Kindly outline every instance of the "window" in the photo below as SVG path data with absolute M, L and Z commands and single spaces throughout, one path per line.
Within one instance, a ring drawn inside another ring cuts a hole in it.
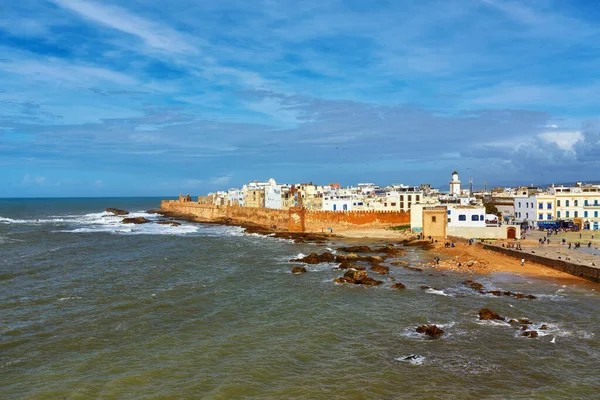
M 447 221 L 449 223 L 451 223 L 451 218 L 448 218 Z
M 459 221 L 466 221 L 466 215 L 462 214 L 458 216 Z
M 598 206 L 598 200 L 594 200 L 594 206 Z
M 566 213 L 566 218 L 569 218 L 570 214 L 569 210 L 568 212 L 567 210 L 566 212 L 565 215 Z
M 548 213 L 547 216 L 547 220 L 552 220 L 552 214 Z
M 540 213 L 538 216 L 539 221 L 540 220 L 543 220 L 543 214 Z
M 450 215 L 451 214 L 451 210 L 447 210 L 447 214 Z
M 526 218 L 529 218 L 529 214 L 527 212 L 526 214 Z
M 552 209 L 552 203 L 547 203 L 547 209 Z
M 521 202 L 518 202 L 518 207 L 521 208 Z
M 574 218 L 577 218 L 578 216 L 578 211 L 574 211 Z
M 578 205 L 578 200 L 574 200 L 574 206 L 577 207 Z
M 531 208 L 534 208 L 534 203 L 531 203 Z
M 384 203 L 384 207 L 387 207 L 387 203 Z
M 598 211 L 594 211 L 594 218 L 598 218 Z
M 471 221 L 479 221 L 479 216 L 477 215 L 472 215 L 471 217 Z
M 561 216 L 561 212 L 559 211 L 557 211 L 557 218 L 560 218 Z
M 393 202 L 395 203 L 391 203 L 391 207 L 396 207 L 396 204 L 398 203 Z
M 343 205 L 343 210 L 346 211 L 348 210 L 348 205 L 346 204 Z
M 480 215 L 480 221 L 484 221 L 484 215 Z
M 559 200 L 557 200 L 557 207 L 560 207 L 561 205 L 561 201 Z
M 401 202 L 400 204 L 400 208 L 403 209 L 404 209 L 404 202 Z
M 416 195 L 415 197 L 415 201 L 418 202 L 420 199 L 420 195 Z
M 336 211 L 337 207 L 335 203 L 333 206 L 333 211 Z
M 436 221 L 436 216 L 432 216 L 431 219 L 434 224 Z
M 587 218 L 588 216 L 588 211 L 584 211 L 584 218 Z
M 588 200 L 584 200 L 584 206 L 588 206 L 589 204 L 588 205 Z
M 569 207 L 570 203 L 570 201 L 568 200 L 565 201 L 565 206 L 568 207 Z
M 543 203 L 539 203 L 538 206 L 539 209 L 543 209 Z

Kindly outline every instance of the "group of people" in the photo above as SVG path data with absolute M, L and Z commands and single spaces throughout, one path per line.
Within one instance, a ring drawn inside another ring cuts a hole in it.
M 445 242 L 444 247 L 447 248 L 453 248 L 455 247 L 455 243 L 453 242 Z
M 540 245 L 545 244 L 550 244 L 550 239 L 546 238 L 548 237 L 542 237 L 544 238 L 539 238 L 538 241 Z
M 519 242 L 515 243 L 507 243 L 506 246 L 503 242 L 502 247 L 514 249 L 518 250 L 522 250 L 521 243 Z

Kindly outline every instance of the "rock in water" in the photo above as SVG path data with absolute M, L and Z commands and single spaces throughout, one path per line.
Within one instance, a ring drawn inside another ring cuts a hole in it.
M 305 273 L 307 272 L 306 268 L 302 267 L 295 267 L 292 269 L 292 273 L 295 274 Z
M 523 332 L 522 335 L 523 336 L 531 338 L 535 338 L 538 337 L 538 332 L 536 331 L 525 331 L 527 332 Z
M 368 253 L 372 252 L 371 248 L 367 246 L 352 246 L 348 247 L 342 247 L 338 248 L 338 251 L 340 251 L 352 253 Z
M 479 319 L 482 320 L 500 320 L 504 321 L 504 317 L 502 317 L 498 314 L 491 310 L 487 308 L 483 308 L 479 310 Z
M 316 264 L 326 262 L 333 262 L 335 261 L 335 257 L 332 253 L 328 252 L 325 252 L 321 254 L 312 253 L 307 256 L 304 257 L 299 259 L 293 259 L 290 261 L 295 262 L 303 262 L 307 264 Z
M 144 217 L 134 217 L 132 218 L 124 218 L 122 222 L 124 224 L 142 224 L 152 222 Z
M 380 265 L 373 265 L 371 268 L 371 270 L 380 274 L 381 275 L 388 274 L 389 272 L 389 267 Z
M 383 283 L 383 281 L 376 280 L 368 276 L 365 270 L 348 270 L 343 277 L 337 278 L 333 282 L 340 283 L 360 284 L 363 285 L 374 286 L 379 285 Z
M 180 226 L 181 224 L 182 223 L 171 221 L 158 221 L 155 223 L 162 225 Z
M 116 216 L 128 215 L 129 213 L 128 211 L 114 208 L 108 208 L 104 211 L 111 213 Z
M 393 290 L 394 289 L 405 289 L 405 285 L 399 282 L 398 282 L 392 285 Z
M 439 328 L 435 325 L 422 325 L 418 327 L 417 326 L 416 331 L 417 333 L 421 333 L 432 338 L 436 338 L 444 334 L 444 331 Z

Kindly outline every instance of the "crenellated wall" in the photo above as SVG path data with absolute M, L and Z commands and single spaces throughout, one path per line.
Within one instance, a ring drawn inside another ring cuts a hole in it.
M 312 211 L 297 207 L 286 210 L 232 206 L 214 206 L 176 200 L 162 200 L 161 209 L 167 211 L 192 215 L 200 221 L 221 223 L 244 224 L 253 224 L 268 228 L 273 228 L 295 232 L 319 232 L 327 230 L 338 231 L 374 228 L 382 228 L 390 226 L 406 225 L 410 224 L 410 213 L 406 212 L 380 211 L 357 211 L 345 212 L 323 211 Z

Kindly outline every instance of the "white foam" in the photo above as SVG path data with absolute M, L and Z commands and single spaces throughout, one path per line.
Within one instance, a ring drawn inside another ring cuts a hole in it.
M 444 296 L 450 297 L 454 297 L 451 295 L 446 293 L 442 290 L 438 290 L 431 288 L 427 289 L 424 291 L 427 293 Z
M 410 354 L 411 355 L 401 356 L 394 359 L 395 361 L 409 363 L 412 365 L 421 365 L 425 362 L 425 357 L 420 355 Z

